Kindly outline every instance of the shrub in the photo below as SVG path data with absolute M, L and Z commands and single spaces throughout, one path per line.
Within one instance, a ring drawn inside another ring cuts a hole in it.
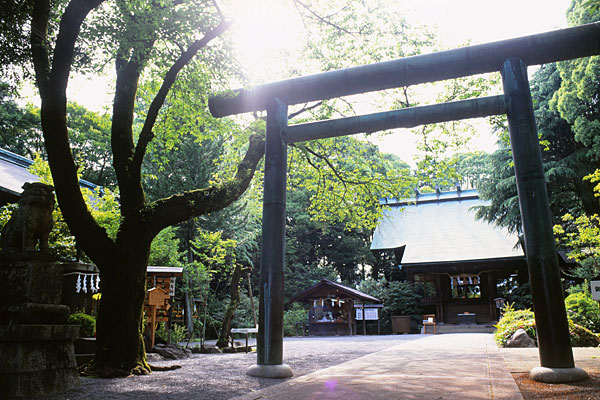
M 361 282 L 358 289 L 363 292 L 381 300 L 384 305 L 379 315 L 380 326 L 382 333 L 392 333 L 391 316 L 396 315 L 409 315 L 414 321 L 422 321 L 422 309 L 420 305 L 422 294 L 418 294 L 425 289 L 421 286 L 415 285 L 409 282 L 403 281 L 393 281 L 389 282 L 385 279 L 375 280 L 369 278 Z
M 187 336 L 187 330 L 185 326 L 183 325 L 174 324 L 171 328 L 171 343 L 178 346 Z
M 408 315 L 417 320 L 421 319 L 422 310 L 420 306 L 420 300 L 421 296 L 417 293 L 418 288 L 414 284 L 404 281 L 391 281 L 384 292 L 381 300 L 383 301 L 384 307 L 384 312 L 390 316 L 395 315 Z
M 522 310 L 515 310 L 513 304 L 508 304 L 504 309 L 503 315 L 496 326 L 496 330 L 494 334 L 494 338 L 498 346 L 505 347 L 507 342 L 514 333 L 520 328 L 524 329 L 531 338 L 535 341 L 537 341 L 534 314 L 530 309 Z
M 569 319 L 569 329 L 571 341 L 571 345 L 574 347 L 596 347 L 600 345 L 600 335 L 594 333 L 588 329 L 576 323 Z
M 569 294 L 565 300 L 565 305 L 568 318 L 576 324 L 581 326 L 593 332 L 598 333 L 600 332 L 600 308 L 597 302 L 592 299 L 589 293 L 583 292 Z
M 81 312 L 70 314 L 67 320 L 67 323 L 73 325 L 80 325 L 80 337 L 93 337 L 95 333 L 96 327 L 96 321 L 94 317 L 90 315 Z
M 284 319 L 283 323 L 284 329 L 284 336 L 296 336 L 296 323 L 307 323 L 308 319 L 308 313 L 301 305 L 297 303 L 293 303 L 290 309 L 284 312 Z

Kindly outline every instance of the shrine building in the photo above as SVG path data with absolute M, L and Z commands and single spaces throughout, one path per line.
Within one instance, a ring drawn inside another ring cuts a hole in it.
M 497 285 L 510 277 L 523 284 L 528 281 L 526 260 L 517 235 L 509 232 L 506 228 L 493 225 L 476 218 L 474 208 L 486 204 L 479 197 L 477 190 L 461 190 L 457 187 L 457 191 L 421 194 L 417 191 L 415 197 L 407 200 L 383 199 L 379 203 L 384 206 L 383 215 L 374 233 L 371 249 L 375 254 L 393 254 L 392 258 L 405 279 L 418 285 L 422 296 L 421 303 L 424 314 L 435 314 L 437 323 L 451 324 L 466 323 L 488 324 L 499 319 Z

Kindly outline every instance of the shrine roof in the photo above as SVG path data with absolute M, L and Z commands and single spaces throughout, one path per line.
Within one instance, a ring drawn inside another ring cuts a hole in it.
M 336 282 L 326 279 L 322 279 L 320 282 L 306 290 L 297 294 L 290 299 L 290 302 L 297 301 L 299 302 L 324 298 L 334 298 L 338 297 L 342 299 L 346 299 L 359 300 L 363 302 L 377 303 L 381 303 L 381 300 L 352 288 L 348 287 Z
M 28 172 L 28 168 L 34 163 L 29 159 L 4 149 L 0 149 L 0 204 L 17 201 L 22 191 L 22 187 L 25 182 L 38 182 L 40 178 Z M 80 180 L 80 186 L 93 190 L 99 186 L 85 180 Z
M 147 266 L 147 274 L 159 275 L 164 276 L 170 276 L 179 277 L 183 276 L 183 268 L 181 267 L 154 266 Z
M 402 253 L 401 264 L 447 262 L 473 260 L 485 260 L 502 258 L 523 257 L 523 250 L 518 246 L 518 236 L 509 232 L 506 228 L 497 226 L 476 218 L 474 208 L 487 203 L 480 199 L 476 190 L 463 190 L 465 191 L 442 192 L 420 195 L 408 200 L 384 199 L 379 202 L 388 206 L 383 209 L 383 215 L 374 233 L 371 245 L 371 250 L 401 249 Z

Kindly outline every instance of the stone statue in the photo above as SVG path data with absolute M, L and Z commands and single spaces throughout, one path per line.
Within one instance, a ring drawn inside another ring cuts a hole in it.
M 52 213 L 53 213 L 55 202 L 53 186 L 37 182 L 35 183 L 26 183 L 21 187 L 24 189 L 18 202 L 18 208 L 13 214 L 2 230 L 0 238 L 0 247 L 2 247 L 2 252 L 29 252 L 35 250 L 35 246 L 39 243 L 39 249 L 42 254 L 48 252 L 48 238 L 54 224 Z

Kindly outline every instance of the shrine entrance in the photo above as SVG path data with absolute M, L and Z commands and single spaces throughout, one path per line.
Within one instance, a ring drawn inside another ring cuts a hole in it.
M 510 136 L 537 330 L 541 366 L 532 369 L 532 378 L 544 373 L 554 374 L 555 382 L 580 380 L 587 373 L 575 367 L 572 352 L 547 195 L 527 73 L 528 66 L 600 54 L 600 22 L 572 28 L 491 43 L 350 68 L 270 83 L 246 89 L 240 89 L 209 99 L 211 114 L 218 117 L 253 111 L 267 110 L 260 291 L 259 330 L 257 337 L 257 364 L 249 368 L 248 375 L 275 378 L 292 377 L 292 370 L 283 363 L 283 327 L 285 240 L 287 144 L 310 140 L 398 128 L 409 128 L 425 124 L 504 114 L 508 117 Z M 501 71 L 504 95 L 494 96 L 289 126 L 287 122 L 288 105 L 462 77 L 497 71 Z

